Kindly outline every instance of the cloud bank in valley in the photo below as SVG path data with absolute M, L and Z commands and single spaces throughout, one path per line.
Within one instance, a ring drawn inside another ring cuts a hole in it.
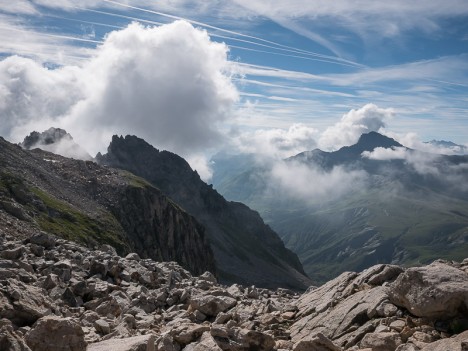
M 318 204 L 320 202 L 333 200 L 352 191 L 363 189 L 368 178 L 368 174 L 364 171 L 360 170 L 350 170 L 340 166 L 335 167 L 330 171 L 326 171 L 313 164 L 305 164 L 295 161 L 281 161 L 274 163 L 269 173 L 270 186 L 266 191 L 272 191 L 273 187 L 282 197 L 293 198 L 308 203 Z
M 93 57 L 79 66 L 66 66 L 54 69 L 49 69 L 29 59 L 16 56 L 9 57 L 0 62 L 0 112 L 3 117 L 0 133 L 13 141 L 19 141 L 33 130 L 43 131 L 51 126 L 64 128 L 72 134 L 76 141 L 92 153 L 105 150 L 112 134 L 135 134 L 145 139 L 157 147 L 170 150 L 189 158 L 199 154 L 220 142 L 223 137 L 218 126 L 228 119 L 230 110 L 238 98 L 238 92 L 230 77 L 227 45 L 212 42 L 207 33 L 184 21 L 176 22 L 158 27 L 147 27 L 134 23 L 122 30 L 111 32 L 102 44 L 96 48 Z

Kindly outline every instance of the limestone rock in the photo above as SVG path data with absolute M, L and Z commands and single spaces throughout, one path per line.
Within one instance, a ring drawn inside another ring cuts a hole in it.
M 468 273 L 442 262 L 435 262 L 429 266 L 409 268 L 402 274 L 390 285 L 389 296 L 391 301 L 395 304 L 406 308 L 413 314 L 420 317 L 439 318 L 444 318 L 455 316 L 460 309 L 468 309 Z
M 33 351 L 62 351 L 66 350 L 73 351 L 85 351 L 87 344 L 84 337 L 84 333 L 81 326 L 76 321 L 71 318 L 62 318 L 55 316 L 47 316 L 38 320 L 30 331 L 26 333 L 25 338 L 27 344 Z
M 214 339 L 209 332 L 204 332 L 200 338 L 200 340 L 192 343 L 183 348 L 183 351 L 222 351 L 222 350 L 218 345 Z
M 203 295 L 194 297 L 190 301 L 190 305 L 193 310 L 198 310 L 204 314 L 208 316 L 217 316 L 221 312 L 225 312 L 237 304 L 236 299 L 229 297 L 221 297 L 209 295 Z
M 205 325 L 193 324 L 183 324 L 176 328 L 171 331 L 172 336 L 175 341 L 182 345 L 186 345 L 194 341 L 200 337 L 203 333 L 208 331 L 209 327 Z
M 336 345 L 322 334 L 319 333 L 313 336 L 305 338 L 295 343 L 293 347 L 293 351 L 341 351 L 342 349 Z
M 87 347 L 86 351 L 155 351 L 155 339 L 154 335 L 150 334 L 148 335 L 143 335 L 134 337 L 119 339 L 112 339 L 96 343 L 91 344 Z
M 360 344 L 361 348 L 370 348 L 374 351 L 394 351 L 402 342 L 399 334 L 392 332 L 382 332 L 380 333 L 369 333 L 365 335 Z
M 0 304 L 0 318 L 6 318 L 13 322 L 16 326 L 32 325 L 37 319 L 50 314 L 55 307 L 52 301 L 48 297 L 44 295 L 42 290 L 34 286 L 30 285 L 11 279 L 8 282 L 8 287 L 4 296 L 0 291 L 0 303 L 2 300 L 5 302 Z M 7 296 L 12 301 L 8 302 Z
M 453 337 L 440 340 L 428 344 L 421 349 L 421 351 L 448 351 L 446 350 L 455 351 L 464 351 L 468 350 L 468 330 L 462 333 Z
M 243 344 L 247 350 L 269 351 L 272 350 L 275 345 L 275 342 L 272 336 L 258 331 L 252 330 L 240 330 L 237 336 L 237 341 L 242 341 L 242 346 Z

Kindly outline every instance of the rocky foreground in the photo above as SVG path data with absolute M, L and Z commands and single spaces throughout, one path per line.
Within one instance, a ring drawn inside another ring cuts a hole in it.
M 97 250 L 90 250 L 77 244 L 39 232 L 19 242 L 5 231 L 0 233 L 0 350 L 26 351 L 105 350 L 119 351 L 132 350 L 197 351 L 218 350 L 259 350 L 332 351 L 345 350 L 388 351 L 454 351 L 468 350 L 468 259 L 460 263 L 438 261 L 426 267 L 404 269 L 390 265 L 377 265 L 361 273 L 344 273 L 321 287 L 311 287 L 302 296 L 285 289 L 270 290 L 237 285 L 221 286 L 210 272 L 196 278 L 175 263 L 141 259 L 135 252 L 120 258 L 112 247 L 104 245 Z

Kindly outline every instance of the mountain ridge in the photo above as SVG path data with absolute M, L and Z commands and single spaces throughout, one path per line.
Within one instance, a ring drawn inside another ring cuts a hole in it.
M 215 272 L 214 259 L 210 248 L 206 241 L 203 227 L 193 218 L 147 182 L 127 172 L 109 169 L 90 161 L 75 160 L 37 149 L 29 151 L 23 149 L 0 138 L 0 210 L 20 220 L 29 231 L 42 230 L 92 246 L 106 244 L 113 245 L 121 255 L 135 250 L 143 257 L 149 257 L 159 260 L 175 260 L 194 273 L 200 274 L 207 270 Z M 8 219 L 1 217 L 2 227 L 8 228 Z
M 306 287 L 309 282 L 296 255 L 284 247 L 282 241 L 272 229 L 265 225 L 258 213 L 237 202 L 228 202 L 211 186 L 204 183 L 183 158 L 167 151 L 159 151 L 143 140 L 134 136 L 119 137 L 114 136 L 106 154 L 96 156 L 98 163 L 127 170 L 147 180 L 179 204 L 189 213 L 195 216 L 206 228 L 215 254 L 221 279 L 227 282 L 242 281 L 248 284 L 254 283 L 267 285 L 276 280 L 293 288 Z

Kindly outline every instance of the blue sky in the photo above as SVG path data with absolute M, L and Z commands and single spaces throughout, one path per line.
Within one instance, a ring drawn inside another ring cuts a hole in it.
M 411 144 L 411 140 L 445 139 L 466 145 L 468 140 L 468 1 L 462 0 L 404 1 L 322 1 L 276 0 L 267 2 L 258 0 L 208 0 L 204 1 L 174 0 L 153 1 L 147 0 L 81 0 L 78 7 L 72 0 L 17 0 L 0 6 L 0 53 L 2 60 L 14 55 L 26 57 L 51 70 L 65 67 L 70 70 L 88 64 L 111 31 L 121 31 L 135 20 L 145 26 L 161 26 L 182 18 L 188 20 L 194 28 L 207 30 L 212 42 L 226 43 L 231 70 L 228 74 L 225 66 L 220 69 L 236 88 L 238 96 L 232 99 L 231 116 L 209 121 L 224 135 L 239 139 L 272 133 L 286 143 L 297 144 L 296 135 L 291 130 L 303 129 L 298 140 L 307 136 L 315 140 L 306 146 L 340 147 L 340 143 L 325 145 L 320 141 L 327 129 L 334 128 L 337 133 L 344 132 L 337 127 L 353 110 L 358 111 L 371 103 L 385 119 L 382 130 Z M 10 128 L 3 128 L 2 133 L 11 139 L 18 138 L 18 132 L 11 131 L 18 126 L 12 121 L 19 112 L 10 112 Z M 60 124 L 57 115 L 47 119 Z M 5 74 L 2 79 L 12 79 L 12 73 Z M 6 90 L 12 95 L 11 85 Z M 27 84 L 36 84 L 30 78 Z M 7 65 L 11 73 L 11 62 Z

